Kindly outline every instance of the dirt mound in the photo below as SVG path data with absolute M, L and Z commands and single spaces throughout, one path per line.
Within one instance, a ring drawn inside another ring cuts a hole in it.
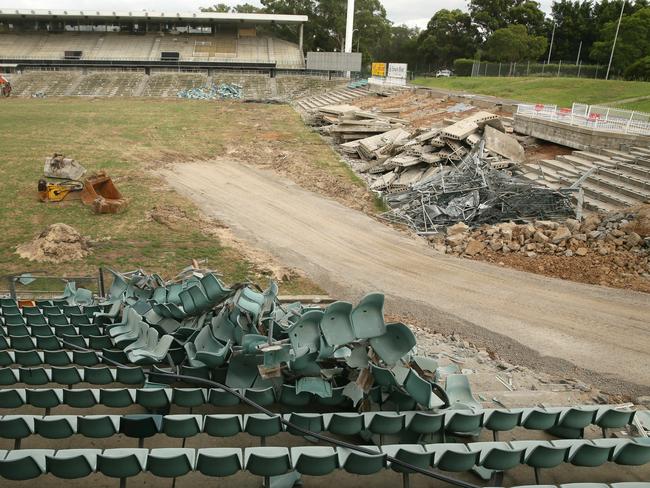
M 15 252 L 20 256 L 31 261 L 58 263 L 83 259 L 91 253 L 91 248 L 89 240 L 72 227 L 66 224 L 60 223 L 51 224 L 31 241 L 18 246 Z

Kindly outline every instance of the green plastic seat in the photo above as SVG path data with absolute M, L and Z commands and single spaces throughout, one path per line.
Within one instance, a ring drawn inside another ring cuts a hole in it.
M 602 434 L 603 438 L 607 438 L 607 429 L 620 429 L 624 428 L 628 425 L 632 424 L 635 415 L 635 411 L 627 408 L 619 409 L 621 408 L 603 407 L 597 411 L 594 422 L 597 425 L 602 429 Z
M 73 479 L 82 478 L 88 476 L 96 471 L 97 463 L 97 456 L 101 453 L 101 449 L 69 449 L 67 450 L 59 450 L 53 455 L 46 456 L 46 470 L 58 478 L 67 479 Z
M 70 347 L 69 345 L 75 346 L 81 348 L 87 348 L 88 346 L 85 338 L 80 335 L 76 334 L 70 334 L 64 333 L 66 334 L 59 335 L 66 347 Z
M 289 449 L 285 447 L 253 447 L 244 449 L 244 469 L 255 475 L 267 478 L 284 474 L 289 471 L 292 467 L 289 454 Z M 267 488 L 269 483 L 265 482 Z
M 70 437 L 76 433 L 77 429 L 77 417 L 72 415 L 49 415 L 51 416 L 37 417 L 34 419 L 35 433 L 36 433 L 45 438 L 52 439 L 61 439 Z
M 117 389 L 109 389 L 103 388 L 99 390 L 99 403 L 106 406 L 114 408 L 123 408 L 132 405 L 135 401 L 135 394 L 134 390 L 121 388 Z
M 324 429 L 332 434 L 349 436 L 354 435 L 358 435 L 364 428 L 364 418 L 362 414 L 350 412 L 339 412 L 335 413 L 327 413 L 323 414 Z
M 524 454 L 523 462 L 534 469 L 536 484 L 540 484 L 540 470 L 558 466 L 564 462 L 567 456 L 569 450 L 568 446 L 555 445 L 548 441 L 511 441 L 510 444 L 513 449 L 525 449 Z
M 0 408 L 7 409 L 17 408 L 22 406 L 26 404 L 26 391 L 22 389 L 0 389 Z
M 433 461 L 433 454 L 426 451 L 422 445 L 416 444 L 403 444 L 399 445 L 382 446 L 381 451 L 390 457 L 395 459 L 426 470 L 430 469 Z M 395 462 L 390 462 L 389 466 L 392 470 L 402 474 L 403 478 L 403 488 L 408 488 L 410 485 L 409 476 L 416 471 L 406 468 Z
M 217 406 L 232 406 L 240 404 L 240 399 L 234 395 L 222 389 L 218 388 L 213 388 L 209 390 L 208 397 L 208 403 Z
M 128 437 L 139 439 L 139 447 L 143 447 L 143 440 L 146 438 L 151 437 L 161 432 L 162 422 L 162 415 L 144 414 L 131 414 L 129 415 L 123 415 L 120 420 L 120 433 Z
M 39 313 L 40 314 L 34 315 L 30 314 L 25 316 L 27 324 L 27 325 L 32 327 L 35 326 L 43 326 L 43 325 L 47 326 L 48 322 L 45 317 Z
M 390 323 L 385 326 L 387 331 L 383 334 L 371 338 L 369 342 L 373 350 L 386 365 L 393 366 L 403 357 L 411 351 L 416 344 L 415 336 L 409 327 L 402 323 Z
M 18 305 L 16 300 L 12 298 L 0 298 L 0 306 L 3 310 L 3 312 L 5 308 L 9 308 L 13 307 L 17 308 L 17 304 Z
M 90 338 L 92 336 L 101 336 L 103 335 L 100 329 L 97 325 L 93 324 L 74 324 L 78 329 L 80 335 L 86 338 Z
M 293 469 L 304 475 L 313 476 L 324 476 L 339 468 L 338 454 L 333 447 L 325 446 L 304 446 L 302 447 L 292 447 L 290 451 Z
M 174 388 L 171 393 L 171 403 L 182 407 L 191 408 L 198 407 L 206 403 L 206 390 L 201 388 Z
M 73 350 L 73 363 L 82 366 L 94 366 L 100 364 L 100 358 L 95 351 L 83 351 Z
M 137 389 L 135 393 L 135 403 L 147 409 L 153 410 L 162 409 L 166 409 L 169 407 L 171 400 L 171 391 L 170 389 L 154 387 L 147 387 L 145 384 L 145 388 Z
M 41 307 L 41 311 L 47 318 L 51 315 L 59 315 L 61 314 L 61 310 L 58 306 L 52 305 L 44 305 Z
M 108 438 L 120 432 L 120 423 L 121 417 L 114 415 L 87 415 L 78 417 L 77 422 L 77 433 L 85 437 L 92 438 Z
M 51 370 L 40 367 L 29 368 L 19 367 L 19 381 L 28 385 L 43 385 L 47 384 L 51 382 Z
M 474 412 L 470 410 L 448 410 L 445 414 L 445 432 L 452 435 L 461 436 L 478 436 L 484 421 L 484 415 L 482 411 L 478 412 Z
M 30 415 L 7 415 L 0 417 L 0 437 L 6 439 L 12 439 L 15 441 L 14 445 L 14 449 L 19 449 L 21 440 L 34 434 L 34 419 L 37 417 Z
M 560 413 L 559 411 L 548 411 L 542 408 L 523 408 L 522 413 L 521 426 L 530 430 L 547 430 L 557 424 Z
M 25 320 L 19 312 L 15 314 L 6 314 L 3 316 L 3 320 L 4 324 L 6 327 L 15 326 L 20 326 L 25 324 Z
M 353 307 L 349 302 L 338 301 L 329 305 L 326 309 L 320 323 L 320 328 L 327 345 L 332 346 L 344 345 L 354 341 L 355 337 L 352 327 L 350 315 L 352 311 Z
M 275 391 L 273 387 L 269 387 L 267 388 L 246 388 L 241 391 L 245 397 L 260 405 L 264 406 L 268 406 L 273 404 L 276 402 Z
M 78 408 L 89 408 L 99 404 L 99 390 L 95 389 L 89 389 L 80 388 L 76 389 L 63 389 L 63 403 L 71 407 Z
M 193 343 L 189 342 L 185 345 L 189 358 L 193 360 L 198 360 L 203 364 L 211 368 L 216 368 L 221 366 L 226 362 L 231 350 L 231 342 L 223 344 L 212 335 L 212 328 L 208 326 L 202 328 L 195 338 Z
M 150 343 L 144 348 L 135 349 L 128 352 L 127 356 L 129 361 L 135 364 L 150 365 L 158 363 L 164 360 L 168 353 L 169 353 L 173 361 L 179 360 L 178 358 L 174 359 L 172 352 L 170 349 L 171 345 L 174 343 L 175 339 L 172 335 L 163 335 L 154 346 Z M 181 354 L 184 355 L 183 349 L 180 349 Z M 154 331 L 154 329 L 150 329 L 150 331 Z
M 210 301 L 202 289 L 200 285 L 195 285 L 188 288 L 187 291 L 191 297 L 194 304 L 196 310 L 200 313 L 205 311 L 212 306 Z M 182 296 L 181 299 L 182 302 Z
M 568 448 L 566 460 L 572 464 L 577 466 L 594 467 L 602 465 L 609 460 L 615 446 L 608 443 L 598 445 L 586 440 L 578 439 L 566 439 L 562 440 L 550 441 L 555 447 L 564 447 Z
M 32 479 L 38 477 L 46 472 L 46 456 L 52 456 L 55 451 L 50 449 L 22 449 L 18 450 L 9 451 L 0 460 L 0 476 L 6 479 L 16 481 Z
M 64 338 L 64 336 L 70 336 L 72 337 L 77 335 L 77 331 L 76 331 L 75 327 L 69 324 L 64 324 L 60 325 L 52 325 L 54 331 L 54 335 L 58 337 Z M 85 347 L 85 343 L 84 345 L 81 347 Z
M 125 366 L 121 366 L 116 368 L 115 378 L 117 383 L 125 384 L 130 385 L 139 385 L 144 384 L 146 380 L 143 369 L 138 366 L 131 367 Z
M 203 428 L 203 417 L 200 415 L 177 415 L 165 415 L 162 419 L 162 430 L 167 436 L 177 438 L 185 438 L 195 436 L 202 432 Z
M 94 314 L 96 313 L 100 313 L 101 311 L 101 307 L 96 305 L 91 305 L 93 306 L 84 306 L 83 309 L 83 314 L 92 322 L 94 318 Z
M 49 325 L 32 325 L 30 328 L 30 335 L 34 337 L 43 336 L 53 336 L 54 334 L 53 330 L 52 329 Z
M 76 315 L 80 315 L 83 313 L 82 312 L 81 308 L 77 305 L 63 305 L 62 308 L 62 313 L 66 315 L 67 316 Z
M 369 412 L 363 413 L 364 419 L 364 428 L 372 433 L 380 436 L 380 445 L 384 445 L 383 436 L 388 435 L 398 434 L 405 428 L 405 415 L 401 413 L 386 411 L 378 411 L 376 412 Z
M 631 440 L 631 442 L 621 442 L 615 446 L 611 459 L 618 464 L 622 465 L 637 466 L 644 465 L 650 463 L 650 438 L 645 438 L 639 437 Z M 597 440 L 593 440 L 592 442 L 597 442 Z
M 324 313 L 319 310 L 312 310 L 304 313 L 287 331 L 296 359 L 308 354 L 318 352 L 320 347 L 320 324 Z
M 34 340 L 31 336 L 27 335 L 20 336 L 12 336 L 10 339 L 11 343 L 11 347 L 16 350 L 26 351 L 35 349 L 36 345 Z
M 214 304 L 218 304 L 232 294 L 232 290 L 225 287 L 213 273 L 208 273 L 201 279 L 201 283 L 208 299 Z
M 478 464 L 482 467 L 490 470 L 501 471 L 506 471 L 522 464 L 525 452 L 524 446 L 514 447 L 505 442 L 477 442 L 469 445 L 470 452 L 479 452 L 479 459 Z
M 482 409 L 481 403 L 477 401 L 472 394 L 470 384 L 467 376 L 462 374 L 451 374 L 446 376 L 445 385 L 445 391 L 447 394 L 449 400 L 450 408 L 463 408 L 475 410 L 479 410 Z
M 16 350 L 14 353 L 15 363 L 25 367 L 36 366 L 44 364 L 44 353 L 34 350 Z
M 419 404 L 426 409 L 431 409 L 443 407 L 445 403 L 439 396 L 434 393 L 431 383 L 416 373 L 414 369 L 410 369 L 403 386 L 409 395 Z
M 610 484 L 611 488 L 650 488 L 650 482 L 620 482 L 616 483 L 612 483 Z
M 594 423 L 599 406 L 584 405 L 575 407 L 563 408 L 547 408 L 548 411 L 560 410 L 560 414 L 557 425 L 549 429 L 549 432 L 560 437 L 571 438 L 582 438 L 586 427 Z
M 10 386 L 15 384 L 19 382 L 19 377 L 18 370 L 7 367 L 2 367 L 4 368 L 0 368 L 0 385 L 5 386 Z
M 336 447 L 338 458 L 339 466 L 347 472 L 359 475 L 368 475 L 376 473 L 383 469 L 387 466 L 387 454 L 380 451 L 379 447 L 375 446 L 359 446 L 373 452 L 373 454 L 368 454 L 342 447 Z
M 293 412 L 284 416 L 285 420 L 293 424 L 298 427 L 309 431 L 318 433 L 324 431 L 324 422 L 323 415 L 319 413 L 301 413 Z M 305 434 L 301 431 L 285 425 L 287 431 L 294 435 L 304 436 Z
M 115 382 L 115 370 L 109 367 L 105 366 L 100 366 L 96 367 L 83 367 L 83 374 L 84 382 L 94 385 L 101 385 L 110 384 Z
M 0 335 L 0 350 L 5 350 L 11 347 L 10 346 L 8 339 L 3 335 Z
M 53 366 L 51 369 L 51 374 L 52 382 L 54 383 L 71 386 L 82 382 L 82 375 L 80 374 L 80 370 L 73 366 L 69 366 L 57 367 Z
M 438 413 L 419 411 L 412 411 L 410 412 L 405 412 L 405 427 L 410 431 L 422 435 L 428 435 L 440 433 L 444 427 L 444 413 Z
M 67 351 L 63 350 L 45 350 L 43 354 L 45 363 L 54 367 L 63 367 L 72 364 L 73 359 L 71 354 Z
M 283 426 L 280 415 L 269 416 L 265 414 L 249 414 L 243 416 L 243 431 L 253 436 L 260 437 L 260 443 L 264 446 L 266 437 L 272 436 L 278 434 L 283 431 Z
M 228 437 L 236 435 L 243 431 L 242 420 L 241 415 L 231 414 L 214 414 L 210 415 L 205 415 L 204 422 L 203 431 L 207 434 L 214 437 Z
M 46 351 L 62 350 L 65 346 L 64 347 L 60 339 L 52 334 L 48 335 L 36 335 L 36 348 Z
M 608 484 L 602 483 L 569 483 L 565 484 L 560 484 L 560 488 L 609 488 Z
M 104 349 L 101 353 L 102 358 L 102 362 L 106 362 L 112 365 L 112 362 L 116 362 L 122 364 L 128 363 L 128 358 L 125 352 L 121 350 L 109 349 Z
M 123 479 L 137 475 L 145 470 L 147 459 L 148 449 L 139 448 L 137 449 L 107 449 L 97 456 L 97 470 L 106 476 Z
M 494 440 L 498 441 L 498 432 L 509 431 L 520 425 L 523 413 L 521 409 L 514 409 L 510 410 L 500 409 L 496 409 L 492 410 L 484 410 L 484 427 L 492 431 Z
M 433 455 L 433 466 L 444 471 L 457 472 L 463 472 L 471 470 L 478 462 L 479 452 L 472 452 L 465 444 L 453 443 L 443 443 L 441 444 L 429 444 L 425 445 L 425 450 Z
M 98 326 L 91 323 L 89 318 L 83 312 L 78 314 L 68 314 L 68 317 L 70 324 L 79 327 L 83 327 L 81 326 L 87 327 L 94 328 L 98 330 Z
M 25 389 L 26 403 L 35 407 L 42 408 L 47 410 L 61 405 L 63 401 L 63 393 L 61 389 L 54 389 L 45 388 L 41 389 Z
M 15 353 L 12 351 L 0 350 L 0 366 L 4 367 L 12 365 L 15 363 Z
M 10 337 L 15 336 L 19 336 L 32 335 L 29 328 L 25 325 L 24 324 L 21 324 L 17 325 L 9 325 L 5 328 L 7 328 L 7 333 Z
M 309 404 L 311 400 L 311 395 L 305 392 L 297 393 L 294 385 L 283 383 L 281 389 L 279 401 L 283 404 L 289 406 L 296 407 L 305 406 Z
M 357 339 L 366 339 L 380 336 L 386 333 L 386 325 L 384 321 L 384 314 L 383 310 L 384 304 L 384 295 L 380 293 L 370 293 L 363 297 L 352 311 L 350 315 L 354 334 Z
M 65 326 L 70 325 L 67 317 L 63 314 L 46 314 L 47 320 L 48 318 L 48 323 L 50 326 L 57 327 L 61 327 Z
M 197 450 L 196 470 L 206 476 L 217 477 L 225 477 L 233 475 L 243 469 L 243 463 L 242 450 L 239 448 L 203 448 Z

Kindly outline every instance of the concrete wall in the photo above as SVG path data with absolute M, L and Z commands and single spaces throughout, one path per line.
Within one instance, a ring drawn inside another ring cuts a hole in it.
M 582 150 L 594 147 L 613 149 L 617 150 L 622 147 L 637 146 L 650 146 L 650 136 L 609 132 L 585 127 L 573 126 L 555 121 L 542 119 L 523 115 L 514 114 L 514 130 L 519 133 L 529 135 L 541 139 L 576 149 Z

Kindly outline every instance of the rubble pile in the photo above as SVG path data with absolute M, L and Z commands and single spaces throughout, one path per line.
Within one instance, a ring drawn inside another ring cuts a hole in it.
M 20 257 L 27 259 L 31 261 L 57 263 L 78 260 L 88 256 L 91 252 L 91 245 L 89 240 L 72 227 L 63 223 L 56 223 L 48 226 L 32 240 L 17 247 L 16 252 Z
M 326 124 L 319 130 L 334 137 L 335 141 L 340 144 L 339 148 L 350 160 L 352 167 L 366 178 L 371 190 L 382 193 L 389 193 L 409 188 L 420 182 L 427 181 L 443 167 L 459 163 L 482 137 L 486 140 L 484 157 L 495 168 L 505 168 L 524 159 L 524 150 L 515 137 L 508 135 L 506 126 L 498 116 L 489 112 L 480 111 L 458 120 L 444 120 L 449 125 L 409 131 L 405 128 L 407 121 L 382 114 L 364 111 L 350 105 L 323 106 L 319 111 L 320 122 Z
M 241 86 L 234 84 L 223 83 L 218 85 L 213 83 L 212 84 L 196 88 L 185 89 L 178 91 L 177 96 L 180 98 L 202 100 L 227 99 L 241 99 L 243 96 L 243 90 Z
M 407 189 L 387 195 L 385 199 L 391 210 L 381 215 L 389 221 L 408 225 L 419 234 L 438 233 L 438 227 L 451 225 L 460 221 L 470 225 L 502 222 L 511 220 L 554 219 L 574 216 L 575 212 L 571 196 L 579 190 L 575 188 L 553 190 L 514 176 L 510 172 L 494 168 L 489 158 L 484 156 L 484 140 L 480 140 L 458 165 L 433 167 L 417 182 L 411 183 Z
M 646 205 L 606 214 L 593 214 L 581 221 L 574 219 L 567 219 L 563 222 L 544 221 L 540 220 L 529 223 L 520 224 L 509 222 L 483 226 L 473 230 L 464 223 L 460 222 L 447 228 L 446 233 L 433 236 L 429 239 L 437 250 L 449 254 L 473 256 L 489 251 L 503 253 L 519 253 L 529 257 L 535 257 L 541 254 L 582 257 L 592 253 L 604 256 L 612 255 L 622 252 L 628 252 L 639 257 L 622 264 L 631 271 L 641 274 L 650 272 L 650 228 L 647 224 L 650 213 L 650 206 Z

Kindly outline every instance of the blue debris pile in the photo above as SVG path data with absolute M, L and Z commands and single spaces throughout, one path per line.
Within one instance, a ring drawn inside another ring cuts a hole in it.
M 176 95 L 180 98 L 202 100 L 227 99 L 243 99 L 243 88 L 239 85 L 226 83 L 218 84 L 213 83 L 200 87 L 192 88 L 180 90 Z

